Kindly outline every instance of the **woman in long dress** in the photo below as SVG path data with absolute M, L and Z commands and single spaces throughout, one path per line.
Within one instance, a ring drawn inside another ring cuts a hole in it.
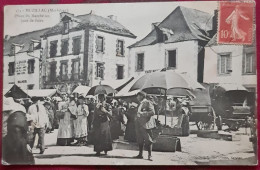
M 137 113 L 137 107 L 136 107 L 132 105 L 125 114 L 127 118 L 127 122 L 126 127 L 124 139 L 130 142 L 136 142 L 136 138 L 135 125 L 135 120 Z
M 117 102 L 118 101 L 115 101 L 112 108 L 112 119 L 110 123 L 110 127 L 112 140 L 120 139 L 119 138 L 119 136 L 123 135 L 122 127 L 121 124 L 125 124 L 124 119 L 124 111 L 125 113 L 123 106 L 122 108 L 122 104 Z
M 88 132 L 87 117 L 89 113 L 88 108 L 88 106 L 84 104 L 84 98 L 83 96 L 79 96 L 78 100 L 79 104 L 77 108 L 77 119 L 75 121 L 75 137 L 78 141 L 77 140 L 77 145 L 81 146 L 86 144 L 86 139 Z
M 61 117 L 59 124 L 59 128 L 57 138 L 57 145 L 65 146 L 69 146 L 74 141 L 73 136 L 74 138 L 74 133 L 73 118 L 75 115 L 77 108 L 76 103 L 74 98 L 70 98 L 70 102 L 61 102 L 60 105 L 59 109 L 62 115 L 65 115 Z
M 94 147 L 94 151 L 95 151 L 97 156 L 100 156 L 100 154 L 103 150 L 107 155 L 107 152 L 112 150 L 112 141 L 110 131 L 109 120 L 111 119 L 112 115 L 112 110 L 111 105 L 107 104 L 105 100 L 105 95 L 103 94 L 99 94 L 98 97 L 99 101 L 96 106 L 95 109 L 94 114 L 93 125 Z

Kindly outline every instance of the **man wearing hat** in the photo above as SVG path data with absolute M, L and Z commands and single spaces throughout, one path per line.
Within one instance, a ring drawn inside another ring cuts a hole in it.
M 30 145 L 31 147 L 32 148 L 33 148 L 35 139 L 35 135 L 38 134 L 39 137 L 38 144 L 40 147 L 40 154 L 43 154 L 45 150 L 44 139 L 45 134 L 45 130 L 47 126 L 48 122 L 48 115 L 47 115 L 45 107 L 41 104 L 40 103 L 40 98 L 36 97 L 32 97 L 31 99 L 33 103 L 29 108 L 28 110 L 28 114 L 31 115 L 32 119 L 31 123 L 34 128 L 33 137 L 33 139 Z
M 134 158 L 142 159 L 143 157 L 143 151 L 144 143 L 147 148 L 148 152 L 148 160 L 152 160 L 151 151 L 152 153 L 152 142 L 153 144 L 152 135 L 152 129 L 156 127 L 156 124 L 154 119 L 153 116 L 155 113 L 154 107 L 152 103 L 146 99 L 146 93 L 142 91 L 139 91 L 137 95 L 137 100 L 138 100 L 140 104 L 139 104 L 137 113 L 136 122 L 135 129 L 136 127 L 136 134 L 137 140 L 139 147 L 139 154 Z

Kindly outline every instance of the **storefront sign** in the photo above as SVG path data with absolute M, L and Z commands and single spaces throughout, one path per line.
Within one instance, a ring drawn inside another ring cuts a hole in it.
M 18 83 L 27 83 L 27 80 L 19 80 Z
M 153 70 L 145 70 L 145 73 L 150 73 L 158 71 L 160 69 L 157 69 Z
M 26 74 L 27 70 L 27 61 L 25 60 L 21 60 L 23 61 L 17 61 L 16 64 L 16 74 L 19 75 Z

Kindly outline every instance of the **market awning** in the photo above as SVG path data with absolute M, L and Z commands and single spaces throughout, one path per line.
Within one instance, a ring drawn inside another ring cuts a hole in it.
M 32 97 L 50 97 L 54 96 L 57 92 L 57 90 L 55 89 L 41 89 L 37 90 L 27 90 L 28 95 L 30 95 Z
M 7 97 L 13 97 L 14 99 L 29 98 L 30 98 L 30 95 L 29 95 L 19 87 L 15 84 L 8 90 L 4 89 L 3 92 L 4 92 L 4 96 Z
M 127 82 L 131 82 L 129 81 L 133 80 L 133 77 L 124 79 L 109 81 L 107 80 L 101 81 L 101 85 L 108 85 L 112 87 L 114 89 L 118 91 L 122 89 L 122 87 L 123 87 L 129 83 Z M 95 83 L 97 84 L 93 84 L 93 86 L 98 85 L 100 84 Z
M 85 86 L 79 85 L 81 86 L 77 86 L 72 93 L 76 93 L 81 94 L 85 96 L 86 96 L 91 87 L 87 86 Z
M 217 86 L 222 88 L 226 91 L 240 90 L 244 91 L 248 91 L 244 86 L 240 84 L 237 84 L 233 83 L 235 84 L 229 83 L 220 83 L 222 84 L 218 84 Z
M 141 76 L 138 77 L 129 79 L 132 80 L 127 82 L 129 83 L 125 84 L 125 86 L 114 96 L 119 97 L 125 97 L 134 96 L 141 90 L 136 90 L 129 92 L 130 89 L 133 85 Z

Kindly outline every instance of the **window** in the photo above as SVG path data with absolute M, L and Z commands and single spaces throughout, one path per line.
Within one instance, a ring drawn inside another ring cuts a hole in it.
M 15 55 L 15 45 L 11 45 L 10 55 L 13 56 Z
M 139 53 L 141 54 L 137 54 L 137 68 L 136 66 L 137 71 L 143 71 L 144 69 L 144 53 Z
M 163 41 L 167 41 L 168 39 L 168 35 L 167 34 L 163 34 Z
M 34 73 L 34 67 L 35 69 L 34 65 L 35 61 L 33 58 L 32 60 L 28 60 L 28 74 L 30 74 Z
M 72 79 L 75 80 L 79 80 L 79 61 L 78 60 L 76 61 L 77 60 L 73 61 L 72 68 Z
M 119 66 L 118 64 L 117 69 L 117 79 L 123 79 L 124 71 L 124 66 Z
M 97 63 L 96 77 L 103 79 L 104 77 L 104 64 L 101 63 Z
M 74 38 L 73 41 L 73 55 L 77 55 L 80 54 L 81 46 L 81 38 Z
M 50 57 L 55 57 L 57 53 L 57 42 L 59 41 L 55 40 L 57 41 L 51 41 L 50 44 Z
M 117 50 L 116 53 L 117 51 L 117 56 L 124 56 L 124 41 L 120 40 L 118 40 L 117 43 Z
M 28 86 L 27 84 L 27 89 L 30 90 L 32 90 L 34 88 L 34 84 L 29 84 Z
M 220 54 L 218 57 L 218 73 L 221 74 L 230 74 L 232 72 L 231 67 L 231 54 L 229 53 L 227 54 Z
M 98 36 L 97 39 L 97 52 L 104 52 L 104 38 L 100 36 Z
M 67 80 L 68 76 L 68 63 L 66 60 L 65 62 L 61 62 L 60 69 L 60 74 L 61 80 Z
M 69 32 L 69 21 L 64 21 L 63 24 L 64 24 L 64 28 L 63 33 L 66 34 Z
M 10 76 L 14 75 L 15 71 L 15 62 L 10 62 L 9 65 L 9 70 L 8 68 L 9 76 Z
M 168 53 L 168 67 L 176 68 L 176 50 L 169 50 Z
M 56 81 L 56 63 L 50 63 L 50 81 Z
M 242 63 L 243 67 L 242 65 L 243 69 L 243 73 L 246 74 L 255 74 L 256 72 L 256 64 L 255 57 L 255 53 L 251 52 L 252 53 L 245 53 L 245 54 L 243 58 L 243 65 Z
M 68 48 L 69 44 L 68 40 L 62 40 L 61 45 L 61 56 L 65 56 L 68 55 Z

